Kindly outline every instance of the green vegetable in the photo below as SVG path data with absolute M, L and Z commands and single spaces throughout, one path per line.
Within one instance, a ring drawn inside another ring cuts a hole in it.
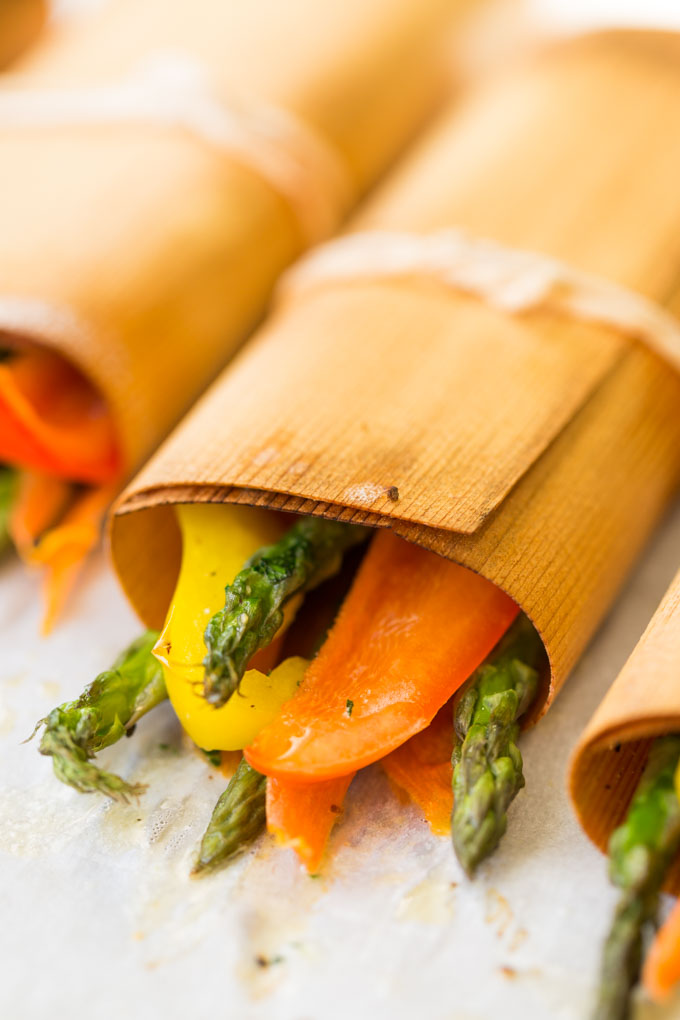
M 227 863 L 246 849 L 265 828 L 266 777 L 254 770 L 243 758 L 215 807 L 209 824 L 201 843 L 198 859 L 192 871 L 193 875 L 203 874 Z
M 249 661 L 256 652 L 270 643 L 283 622 L 283 608 L 292 595 L 312 589 L 339 570 L 344 552 L 368 537 L 367 529 L 317 517 L 302 517 L 276 544 L 260 549 L 225 590 L 225 607 L 212 617 L 205 631 L 206 646 L 204 691 L 207 700 L 217 706 L 224 704 L 237 688 Z
M 674 784 L 674 775 L 680 759 L 680 735 L 658 738 L 652 745 L 647 764 L 635 792 L 627 815 L 622 825 L 612 833 L 609 845 L 610 879 L 622 890 L 610 931 L 604 946 L 597 1002 L 593 1016 L 594 1020 L 625 1020 L 630 1014 L 630 994 L 639 977 L 642 959 L 642 940 L 644 928 L 655 921 L 660 892 L 666 872 L 680 846 L 680 806 Z
M 156 631 L 147 631 L 124 651 L 111 669 L 100 674 L 76 701 L 68 702 L 56 708 L 39 724 L 45 726 L 39 749 L 41 754 L 52 756 L 55 775 L 63 782 L 82 792 L 101 792 L 118 802 L 127 802 L 128 798 L 140 795 L 145 787 L 139 784 L 129 784 L 117 776 L 99 769 L 89 762 L 98 751 L 117 742 L 123 735 L 130 735 L 137 721 L 167 697 L 162 666 L 150 653 L 158 638 Z
M 468 875 L 472 876 L 478 864 L 496 848 L 507 827 L 507 808 L 524 784 L 521 755 L 516 743 L 519 732 L 518 720 L 533 702 L 538 684 L 538 669 L 545 663 L 545 653 L 540 638 L 527 618 L 521 615 L 483 665 L 475 671 L 455 710 L 454 723 L 456 741 L 452 758 L 454 802 L 452 818 L 452 839 L 456 854 Z
M 17 478 L 17 473 L 11 468 L 4 466 L 0 466 L 0 554 L 10 544 L 9 521 L 15 493 Z
M 201 749 L 207 760 L 214 768 L 218 768 L 221 766 L 222 756 L 220 750 L 211 750 Z

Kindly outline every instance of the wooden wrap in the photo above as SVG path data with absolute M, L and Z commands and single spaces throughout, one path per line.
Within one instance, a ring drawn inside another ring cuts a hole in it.
M 4 68 L 22 54 L 27 47 L 34 42 L 45 23 L 47 11 L 47 0 L 0 0 L 0 69 Z
M 334 225 L 394 156 L 428 112 L 443 83 L 442 64 L 435 57 L 455 5 L 445 0 L 345 0 L 340 4 L 320 4 L 315 0 L 115 0 L 72 26 L 54 32 L 3 84 L 0 94 L 0 223 L 0 333 L 51 345 L 75 362 L 105 394 L 119 423 L 128 465 L 138 465 L 219 369 L 263 311 L 273 282 L 304 246 L 299 224 L 288 202 L 244 162 L 178 124 L 123 122 L 35 125 L 3 123 L 3 97 L 15 91 L 108 88 L 133 80 L 160 59 L 187 63 L 204 72 L 209 100 L 286 110 L 329 150 L 343 180 L 325 179 Z
M 664 733 L 680 731 L 680 576 L 679 572 L 626 664 L 598 708 L 580 739 L 572 757 L 570 772 L 570 790 L 579 819 L 588 835 L 604 851 L 612 831 L 622 821 L 645 763 L 651 739 Z M 669 882 L 674 892 L 680 893 L 680 858 Z
M 112 530 L 114 560 L 125 589 L 143 620 L 157 626 L 162 621 L 176 576 L 180 545 L 168 503 L 192 501 L 237 501 L 391 527 L 401 535 L 482 573 L 508 592 L 530 615 L 546 643 L 553 676 L 534 714 L 540 714 L 568 674 L 680 481 L 680 378 L 653 353 L 610 330 L 558 317 L 546 311 L 510 317 L 429 280 L 367 281 L 304 290 L 284 304 L 138 477 L 119 503 Z M 680 38 L 662 34 L 616 33 L 575 40 L 482 89 L 446 118 L 356 223 L 356 227 L 424 231 L 453 225 L 512 245 L 539 249 L 638 290 L 670 306 L 680 282 L 680 138 L 671 137 L 666 126 L 680 98 Z

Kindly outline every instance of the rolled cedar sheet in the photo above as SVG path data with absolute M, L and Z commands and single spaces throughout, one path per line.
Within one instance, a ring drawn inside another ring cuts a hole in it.
M 0 0 L 0 69 L 4 69 L 11 63 L 16 60 L 37 37 L 44 25 L 47 14 L 47 0 Z
M 456 6 L 445 0 L 353 0 L 330 6 L 309 0 L 229 2 L 215 0 L 115 0 L 96 13 L 52 32 L 15 74 L 6 76 L 0 96 L 0 162 L 4 170 L 0 199 L 0 344 L 33 342 L 56 350 L 73 364 L 102 392 L 115 420 L 128 472 L 147 455 L 216 373 L 262 312 L 274 280 L 313 238 L 329 232 L 402 147 L 432 107 L 443 85 L 442 63 L 435 56 Z M 312 188 L 302 190 L 303 205 L 316 192 L 318 204 L 300 212 L 245 160 L 172 119 L 177 88 L 181 107 L 187 87 L 199 91 L 199 121 L 207 105 L 250 110 L 255 118 L 290 113 L 308 145 L 290 155 L 318 171 Z M 125 103 L 125 89 L 144 95 L 145 81 L 160 89 L 158 118 L 106 117 L 106 102 Z M 65 90 L 98 102 L 97 89 L 107 90 L 99 124 L 96 113 L 83 123 L 52 109 Z M 44 111 L 19 123 L 7 100 L 24 92 L 48 94 Z
M 613 330 L 545 310 L 511 316 L 423 276 L 406 280 L 362 279 L 296 289 L 125 492 L 112 523 L 113 558 L 124 589 L 146 625 L 161 626 L 177 579 L 180 545 L 171 504 L 183 502 L 239 502 L 393 528 L 396 533 L 486 576 L 519 603 L 538 629 L 549 653 L 551 673 L 532 710 L 533 721 L 543 713 L 570 671 L 680 482 L 680 377 L 647 347 Z M 452 109 L 353 225 L 357 230 L 386 229 L 421 233 L 452 226 L 511 245 L 546 252 L 671 306 L 680 282 L 680 139 L 666 130 L 680 97 L 680 38 L 666 33 L 608 33 L 572 40 L 493 80 Z
M 570 769 L 570 791 L 578 817 L 587 834 L 604 851 L 613 829 L 622 822 L 646 761 L 651 741 L 662 734 L 680 732 L 680 576 L 679 572 L 630 657 L 588 724 L 573 754 Z M 680 859 L 669 873 L 667 887 L 675 893 L 680 893 Z

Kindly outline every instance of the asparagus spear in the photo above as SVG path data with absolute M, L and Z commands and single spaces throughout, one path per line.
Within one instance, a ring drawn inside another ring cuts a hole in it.
M 4 551 L 10 540 L 8 527 L 17 478 L 17 474 L 15 470 L 5 465 L 0 465 L 0 553 Z M 6 349 L 0 347 L 0 363 L 10 358 L 10 352 Z
M 630 1014 L 630 992 L 638 979 L 642 960 L 642 937 L 644 928 L 655 920 L 661 887 L 667 870 L 680 845 L 680 806 L 674 784 L 674 775 L 680 759 L 680 735 L 658 738 L 652 745 L 647 764 L 635 792 L 627 815 L 622 825 L 612 833 L 609 845 L 610 878 L 622 891 L 603 951 L 598 998 L 593 1016 L 594 1020 L 625 1020 Z
M 3 552 L 10 541 L 9 528 L 9 522 L 15 490 L 16 482 L 16 472 L 10 468 L 4 466 L 0 466 L 0 553 Z
M 167 697 L 162 667 L 150 653 L 158 637 L 158 632 L 147 631 L 124 651 L 111 669 L 100 674 L 76 701 L 68 702 L 54 709 L 38 725 L 45 725 L 39 749 L 41 754 L 52 756 L 55 776 L 82 793 L 100 791 L 116 801 L 124 802 L 143 793 L 144 785 L 130 784 L 117 776 L 99 769 L 89 761 L 97 752 L 119 740 L 124 735 L 130 735 L 137 721 Z
M 212 617 L 205 631 L 206 648 L 204 692 L 207 700 L 217 706 L 224 704 L 237 688 L 249 661 L 256 651 L 270 643 L 283 622 L 283 609 L 287 601 L 297 593 L 310 590 L 339 570 L 344 552 L 367 537 L 367 529 L 317 517 L 303 517 L 275 544 L 261 549 L 248 561 L 243 569 L 225 590 L 225 607 Z
M 456 741 L 452 757 L 454 801 L 452 820 L 452 836 L 455 852 L 468 875 L 472 876 L 479 863 L 495 849 L 506 829 L 508 806 L 524 784 L 521 755 L 516 743 L 519 732 L 518 719 L 532 703 L 538 684 L 538 668 L 543 664 L 545 654 L 540 638 L 526 616 L 521 615 L 483 665 L 476 670 L 455 710 L 454 721 Z
M 255 771 L 243 757 L 226 789 L 217 802 L 207 829 L 202 839 L 198 859 L 192 871 L 193 875 L 203 874 L 227 863 L 246 849 L 249 844 L 256 839 L 265 826 L 266 777 Z

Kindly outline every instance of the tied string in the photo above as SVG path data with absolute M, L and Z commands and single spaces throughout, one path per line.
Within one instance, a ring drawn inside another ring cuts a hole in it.
M 287 272 L 279 285 L 279 293 L 284 297 L 338 283 L 422 279 L 432 280 L 450 289 L 477 297 L 499 311 L 516 315 L 535 310 L 563 313 L 574 318 L 612 328 L 628 336 L 642 340 L 680 372 L 680 323 L 661 307 L 636 292 L 600 277 L 583 272 L 561 261 L 539 253 L 506 247 L 496 242 L 471 236 L 463 231 L 451 229 L 424 235 L 376 231 L 348 235 L 322 245 Z
M 0 94 L 0 128 L 20 129 L 65 127 L 97 127 L 108 124 L 152 126 L 181 129 L 233 158 L 263 178 L 276 193 L 283 197 L 295 215 L 307 246 L 330 235 L 351 204 L 352 185 L 338 154 L 315 129 L 289 111 L 242 98 L 223 101 L 214 91 L 205 68 L 185 54 L 161 53 L 152 56 L 134 71 L 114 83 L 61 89 L 4 89 Z

